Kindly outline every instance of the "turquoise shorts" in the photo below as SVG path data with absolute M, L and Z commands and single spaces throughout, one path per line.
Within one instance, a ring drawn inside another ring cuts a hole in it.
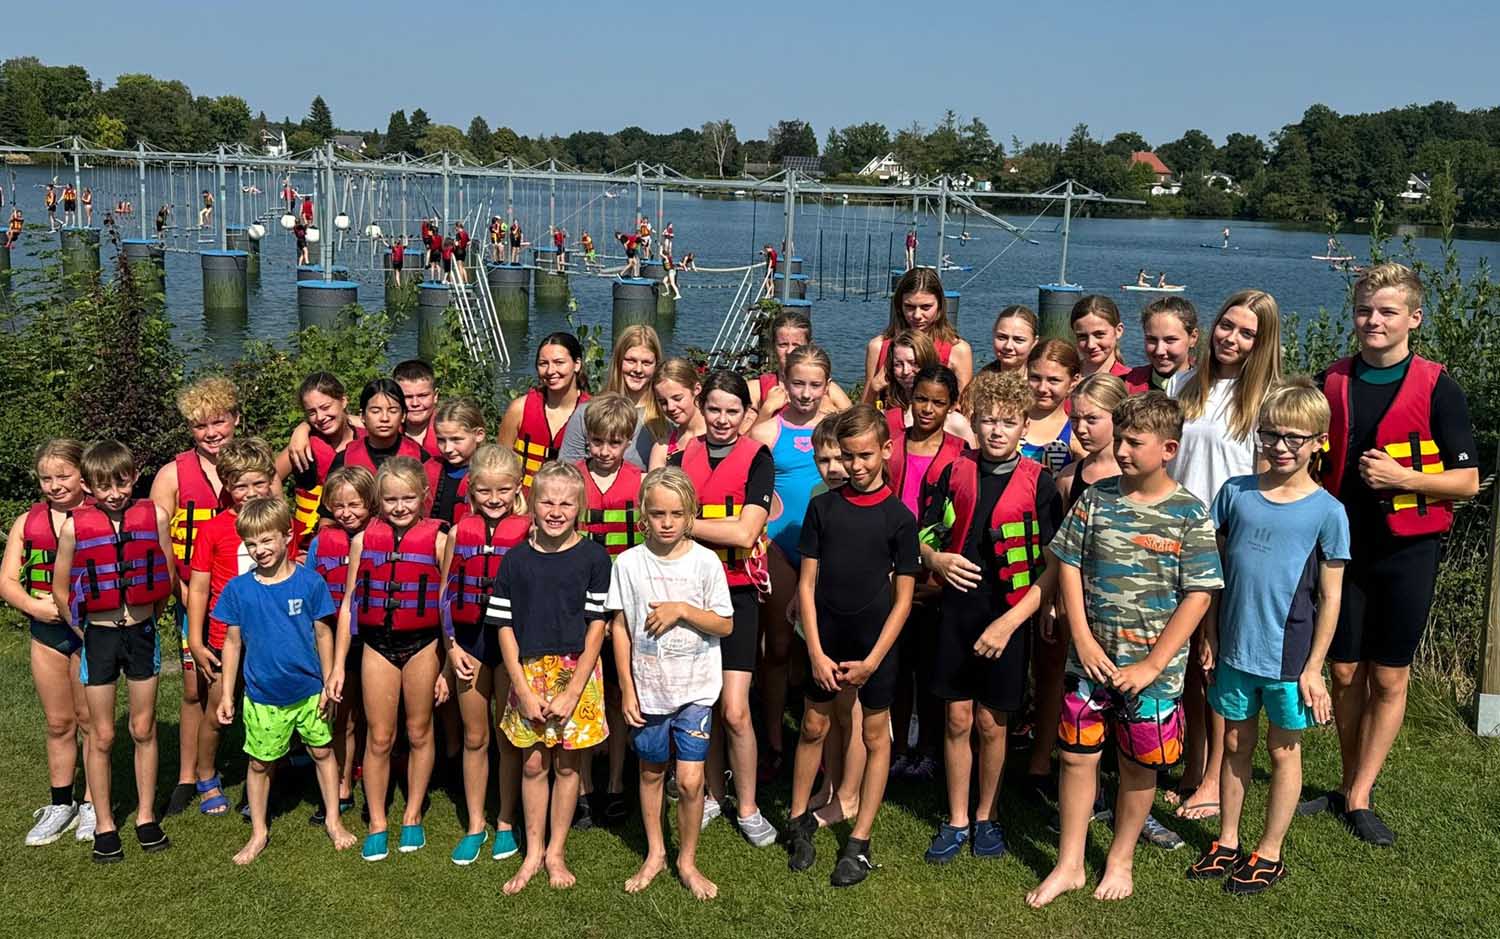
M 1208 699 L 1212 708 L 1227 720 L 1242 721 L 1256 718 L 1263 706 L 1270 722 L 1278 728 L 1289 731 L 1302 731 L 1314 724 L 1312 713 L 1302 702 L 1298 682 L 1267 678 L 1247 673 L 1221 662 L 1215 668 L 1213 682 L 1208 691 Z

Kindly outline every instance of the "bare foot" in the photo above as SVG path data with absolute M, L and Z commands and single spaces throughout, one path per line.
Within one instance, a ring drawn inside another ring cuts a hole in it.
M 633 895 L 646 889 L 650 885 L 657 875 L 665 869 L 666 861 L 665 856 L 654 856 L 648 855 L 636 873 L 625 882 L 625 891 Z
M 516 873 L 502 888 L 502 892 L 508 896 L 516 895 L 527 886 L 529 882 L 542 868 L 541 859 L 528 856 Z
M 707 900 L 717 898 L 717 888 L 716 884 L 703 875 L 696 867 L 684 867 L 679 864 L 679 875 L 683 883 L 693 894 L 697 900 Z
M 828 802 L 813 813 L 819 827 L 827 827 L 857 816 L 859 805 L 857 797 L 849 804 L 838 798 L 831 798 Z
M 1063 894 L 1083 887 L 1086 879 L 1085 872 L 1081 867 L 1070 869 L 1056 867 L 1035 889 L 1026 895 L 1026 903 L 1034 909 L 1041 909 Z
M 242 849 L 234 856 L 233 861 L 236 865 L 247 865 L 256 859 L 269 843 L 269 833 L 261 834 L 253 834 Z
M 1177 817 L 1193 820 L 1212 818 L 1219 815 L 1218 784 L 1215 780 L 1211 788 L 1205 780 L 1205 784 L 1200 786 L 1188 796 L 1180 799 L 1180 803 L 1175 813 Z
M 356 844 L 357 840 L 353 834 L 343 827 L 341 823 L 331 820 L 326 827 L 327 832 L 336 850 L 342 851 L 352 847 Z
M 555 889 L 566 889 L 572 887 L 576 882 L 576 878 L 568 868 L 564 859 L 560 858 L 548 858 L 545 863 L 549 878 L 549 885 Z
M 1131 868 L 1126 867 L 1122 870 L 1118 869 L 1113 865 L 1109 865 L 1093 895 L 1096 900 L 1108 901 L 1121 900 L 1133 895 L 1133 880 Z

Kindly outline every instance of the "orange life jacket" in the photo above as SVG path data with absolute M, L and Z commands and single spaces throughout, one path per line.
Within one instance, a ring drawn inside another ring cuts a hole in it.
M 169 533 L 179 580 L 186 584 L 190 577 L 190 566 L 197 528 L 210 519 L 231 506 L 230 496 L 222 489 L 216 492 L 208 479 L 195 450 L 188 450 L 174 457 L 178 487 L 176 501 L 177 507 L 170 519 Z

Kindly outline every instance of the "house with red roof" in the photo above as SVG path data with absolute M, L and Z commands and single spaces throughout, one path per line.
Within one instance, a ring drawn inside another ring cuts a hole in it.
M 1173 177 L 1171 169 L 1152 151 L 1133 151 L 1129 160 L 1132 165 L 1139 163 L 1147 166 L 1155 177 L 1155 182 L 1150 191 L 1152 196 L 1175 195 L 1180 192 L 1181 186 Z

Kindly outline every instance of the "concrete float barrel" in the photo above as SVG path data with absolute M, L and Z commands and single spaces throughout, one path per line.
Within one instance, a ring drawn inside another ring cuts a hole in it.
M 142 293 L 163 294 L 165 286 L 165 248 L 157 241 L 150 239 L 124 239 L 122 243 L 122 251 Z
M 558 251 L 552 246 L 536 246 L 532 249 L 535 268 L 534 287 L 535 298 L 538 309 L 558 311 L 566 308 L 570 295 L 570 289 L 568 272 L 556 269 Z
M 809 275 L 793 272 L 790 276 L 790 282 L 789 299 L 806 299 L 809 280 Z M 782 297 L 782 283 L 788 276 L 777 272 L 774 276 L 774 296 L 778 298 Z
M 1071 309 L 1083 294 L 1083 288 L 1075 285 L 1043 284 L 1038 286 L 1038 311 L 1042 338 L 1061 338 L 1069 341 L 1073 341 L 1070 319 Z
M 958 324 L 960 301 L 961 296 L 960 291 L 954 290 L 945 290 L 944 295 L 944 310 L 949 323 L 956 329 Z
M 663 262 L 659 260 L 641 262 L 641 278 L 652 281 L 656 286 L 656 314 L 659 326 L 665 321 L 674 323 L 677 311 L 677 302 L 670 289 L 665 285 L 666 271 Z
M 420 357 L 427 359 L 433 358 L 442 338 L 445 327 L 445 315 L 450 302 L 450 289 L 446 284 L 435 282 L 423 282 L 418 291 L 418 352 Z
M 358 284 L 350 280 L 325 280 L 315 278 L 298 280 L 297 290 L 299 322 L 302 327 L 318 326 L 327 329 L 335 328 L 344 309 L 358 300 Z
M 487 263 L 485 267 L 488 285 L 493 299 L 497 318 L 502 327 L 525 327 L 528 321 L 528 314 L 531 274 L 531 269 L 521 265 Z
M 786 271 L 794 275 L 803 274 L 803 258 L 799 256 L 795 256 L 790 258 L 786 259 Z
M 245 228 L 234 226 L 226 227 L 226 245 L 227 249 L 244 251 L 248 254 L 246 272 L 249 278 L 258 278 L 260 271 L 260 240 L 250 238 Z
M 638 323 L 656 327 L 657 287 L 656 282 L 643 278 L 622 278 L 615 281 L 612 286 L 612 329 L 616 335 L 625 328 Z
M 68 227 L 60 230 L 62 271 L 65 278 L 86 277 L 97 281 L 100 270 L 100 236 L 97 230 L 89 228 Z
M 296 279 L 300 286 L 303 281 L 323 279 L 323 268 L 319 263 L 310 265 L 301 265 L 296 268 Z M 350 280 L 348 268 L 334 264 L 332 268 L 332 279 L 346 281 Z
M 205 312 L 246 312 L 248 307 L 247 282 L 248 252 L 228 249 L 200 251 L 203 283 L 203 305 Z

